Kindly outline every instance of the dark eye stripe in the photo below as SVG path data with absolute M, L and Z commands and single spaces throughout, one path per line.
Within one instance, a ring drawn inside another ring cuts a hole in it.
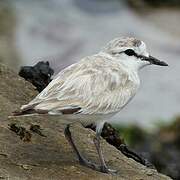
M 129 56 L 137 56 L 137 55 L 134 50 L 130 49 L 128 49 L 124 51 L 125 54 Z

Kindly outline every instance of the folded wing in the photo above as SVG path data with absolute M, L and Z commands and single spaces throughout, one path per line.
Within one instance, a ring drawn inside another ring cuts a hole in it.
M 119 110 L 133 97 L 135 93 L 137 88 L 133 81 L 129 77 L 128 73 L 119 65 L 111 60 L 105 58 L 99 55 L 94 55 L 96 56 L 87 57 L 77 63 L 72 65 L 60 72 L 52 82 L 33 100 L 29 104 L 22 106 L 21 110 L 26 111 L 33 108 L 36 112 L 40 111 L 52 113 L 71 114 L 75 114 L 79 113 L 84 114 L 102 114 L 111 113 L 115 112 Z

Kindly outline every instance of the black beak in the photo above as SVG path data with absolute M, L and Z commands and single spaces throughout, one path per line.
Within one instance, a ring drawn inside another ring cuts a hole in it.
M 152 56 L 147 57 L 145 56 L 144 56 L 139 57 L 143 60 L 148 61 L 152 64 L 162 66 L 168 66 L 168 64 L 163 61 L 161 61 L 157 59 Z

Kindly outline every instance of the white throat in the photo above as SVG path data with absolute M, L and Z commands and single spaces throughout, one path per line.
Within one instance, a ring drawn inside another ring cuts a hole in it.
M 118 61 L 121 63 L 125 68 L 126 66 L 126 70 L 127 69 L 138 72 L 138 71 L 141 67 L 141 65 L 137 62 L 134 60 L 126 59 L 122 59 Z
M 122 55 L 122 56 L 118 58 L 119 57 L 115 58 L 115 59 L 125 67 L 130 70 L 138 72 L 139 70 L 148 65 L 149 65 L 151 64 L 147 61 L 138 60 L 137 58 L 133 56 L 129 57 L 125 56 Z

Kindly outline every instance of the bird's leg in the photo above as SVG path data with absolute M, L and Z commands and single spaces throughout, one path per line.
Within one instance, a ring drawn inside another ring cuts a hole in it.
M 93 169 L 97 171 L 100 171 L 101 170 L 100 166 L 97 165 L 84 158 L 78 150 L 72 138 L 71 133 L 69 127 L 70 129 L 70 125 L 68 124 L 65 129 L 64 133 L 66 138 L 76 154 L 79 160 L 80 164 L 81 164 L 88 167 Z
M 101 165 L 101 172 L 108 173 L 115 173 L 118 171 L 110 169 L 109 169 L 106 164 L 104 158 L 101 147 L 100 142 L 100 134 L 98 133 L 96 133 L 96 135 L 94 139 L 94 143 L 98 153 Z

